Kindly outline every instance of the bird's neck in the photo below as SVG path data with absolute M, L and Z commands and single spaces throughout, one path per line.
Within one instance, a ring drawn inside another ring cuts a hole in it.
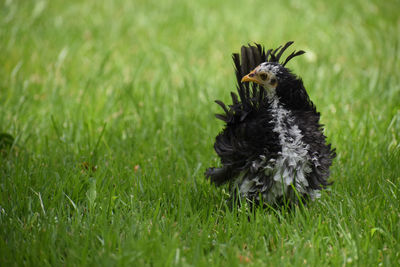
M 276 89 L 274 88 L 269 88 L 265 91 L 267 92 L 267 97 L 269 101 L 274 103 L 279 104 L 279 98 L 276 93 Z

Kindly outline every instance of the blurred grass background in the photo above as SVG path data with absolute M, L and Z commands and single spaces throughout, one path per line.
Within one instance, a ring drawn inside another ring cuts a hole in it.
M 400 183 L 399 151 L 400 129 L 400 77 L 399 73 L 400 9 L 399 1 L 252 1 L 92 1 L 21 1 L 4 0 L 0 5 L 0 132 L 11 134 L 15 139 L 10 151 L 0 155 L 0 265 L 222 265 L 356 265 L 400 265 Z M 223 126 L 212 115 L 220 111 L 213 101 L 219 99 L 229 102 L 229 92 L 236 90 L 231 53 L 239 51 L 241 45 L 255 41 L 274 48 L 290 40 L 296 41 L 292 49 L 305 50 L 306 54 L 289 63 L 289 67 L 303 79 L 311 98 L 321 113 L 329 139 L 337 149 L 338 156 L 332 169 L 333 190 L 306 208 L 292 213 L 258 210 L 255 220 L 248 221 L 248 212 L 243 209 L 226 209 L 226 193 L 208 183 L 203 176 L 205 168 L 219 163 L 212 147 L 215 136 Z

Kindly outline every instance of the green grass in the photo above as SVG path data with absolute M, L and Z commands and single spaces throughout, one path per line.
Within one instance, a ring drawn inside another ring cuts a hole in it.
M 0 266 L 88 265 L 117 266 L 253 265 L 257 266 L 322 265 L 395 266 L 400 264 L 400 66 L 399 62 L 400 26 L 398 1 L 337 1 L 330 3 L 307 1 L 195 1 L 33 1 L 4 0 L 0 4 L 0 133 L 10 133 L 15 139 L 10 153 L 6 147 L 0 157 Z M 211 184 L 202 177 L 205 168 L 219 163 L 212 146 L 215 137 L 223 125 L 212 116 L 219 111 L 214 99 L 227 101 L 235 86 L 231 53 L 240 49 L 240 45 L 255 41 L 274 47 L 294 39 L 294 48 L 309 52 L 288 65 L 301 76 L 312 99 L 321 113 L 329 140 L 337 149 L 338 155 L 332 168 L 333 187 L 321 199 L 293 212 L 257 209 L 254 220 L 248 220 L 249 212 L 243 208 L 228 208 L 226 191 Z

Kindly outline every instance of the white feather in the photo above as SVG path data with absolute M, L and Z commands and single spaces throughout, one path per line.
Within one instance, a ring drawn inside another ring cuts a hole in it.
M 273 131 L 278 134 L 280 144 L 282 149 L 279 153 L 279 158 L 267 161 L 265 156 L 261 155 L 259 159 L 253 162 L 251 167 L 253 171 L 261 168 L 264 172 L 266 176 L 273 177 L 272 188 L 263 187 L 260 192 L 256 192 L 257 187 L 263 184 L 259 176 L 243 179 L 244 173 L 241 174 L 238 180 L 240 193 L 245 197 L 259 193 L 263 194 L 263 199 L 269 203 L 273 203 L 284 194 L 286 198 L 296 198 L 296 195 L 287 195 L 290 187 L 294 186 L 298 193 L 302 194 L 306 193 L 313 199 L 320 197 L 319 190 L 312 190 L 305 176 L 311 172 L 310 164 L 319 165 L 318 156 L 314 153 L 312 158 L 308 155 L 309 146 L 302 141 L 303 136 L 301 131 L 295 123 L 292 115 L 290 111 L 285 109 L 280 103 L 273 91 L 269 96 L 272 100 L 272 106 L 271 111 L 273 119 L 274 127 Z

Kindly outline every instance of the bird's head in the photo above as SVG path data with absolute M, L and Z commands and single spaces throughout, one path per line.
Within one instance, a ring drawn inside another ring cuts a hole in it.
M 240 82 L 253 82 L 258 84 L 267 90 L 268 96 L 274 98 L 276 95 L 280 98 L 288 98 L 289 94 L 292 99 L 294 95 L 298 93 L 304 89 L 302 81 L 296 75 L 292 74 L 290 70 L 286 68 L 279 63 L 275 62 L 264 62 L 259 65 L 253 70 L 242 78 Z
M 280 64 L 276 62 L 263 62 L 252 71 L 241 79 L 241 82 L 255 82 L 267 90 L 267 96 L 271 99 L 277 97 L 283 103 L 294 109 L 304 109 L 309 107 L 309 99 L 304 87 L 302 80 L 291 72 L 291 71 Z
M 293 41 L 288 41 L 283 47 L 281 46 L 274 50 L 270 49 L 265 52 L 258 44 L 257 46 L 259 53 L 264 61 L 253 70 L 242 78 L 240 82 L 254 82 L 265 88 L 270 96 L 286 97 L 295 98 L 294 96 L 300 91 L 304 90 L 303 84 L 300 78 L 293 74 L 285 66 L 291 59 L 305 53 L 304 51 L 293 51 L 284 61 L 280 62 L 282 56 L 286 49 L 293 44 Z M 255 62 L 258 58 L 254 58 Z
M 282 80 L 283 76 L 287 76 L 284 73 L 288 71 L 278 63 L 274 62 L 265 62 L 262 63 L 249 73 L 242 78 L 241 82 L 254 82 L 264 87 L 269 91 L 275 91 L 279 84 Z
M 286 43 L 283 47 L 281 46 L 274 50 L 270 49 L 266 51 L 258 44 L 256 48 L 250 46 L 247 48 L 242 46 L 242 61 L 244 65 L 238 64 L 237 67 L 237 76 L 240 77 L 245 73 L 240 72 L 241 68 L 248 70 L 247 66 L 253 65 L 251 62 L 263 62 L 256 67 L 249 73 L 241 78 L 241 82 L 252 82 L 258 84 L 267 91 L 267 97 L 270 99 L 277 99 L 289 109 L 308 109 L 312 106 L 307 93 L 305 89 L 301 78 L 298 77 L 287 68 L 284 66 L 293 58 L 299 56 L 305 53 L 304 51 L 293 51 L 283 62 L 281 59 L 282 55 L 285 51 L 293 42 L 291 41 Z M 234 54 L 237 62 L 239 56 Z

